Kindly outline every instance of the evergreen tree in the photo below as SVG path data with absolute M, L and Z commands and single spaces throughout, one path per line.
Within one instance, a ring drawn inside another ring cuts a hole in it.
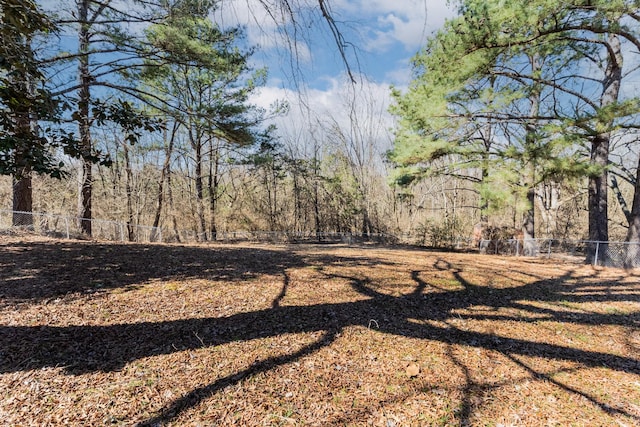
M 73 136 L 62 131 L 55 126 L 60 120 L 62 105 L 44 85 L 44 77 L 42 67 L 32 46 L 32 41 L 40 35 L 55 31 L 55 26 L 49 18 L 42 13 L 32 0 L 1 0 L 0 5 L 0 103 L 0 174 L 11 175 L 13 179 L 13 210 L 20 212 L 32 212 L 32 174 L 37 173 L 59 178 L 65 174 L 63 163 L 58 160 L 59 150 L 76 158 L 79 154 L 79 147 Z M 16 213 L 13 220 L 15 225 L 32 225 L 32 216 Z
M 204 241 L 209 237 L 215 239 L 217 228 L 215 219 L 217 202 L 220 195 L 221 164 L 224 160 L 223 153 L 235 148 L 250 146 L 269 136 L 259 128 L 265 119 L 265 112 L 249 103 L 249 97 L 266 79 L 266 69 L 252 70 L 247 63 L 253 50 L 238 47 L 243 33 L 239 28 L 221 29 L 209 19 L 209 15 L 217 5 L 216 1 L 183 0 L 167 7 L 166 19 L 149 27 L 146 32 L 150 54 L 139 72 L 129 71 L 128 76 L 131 80 L 143 83 L 140 87 L 143 92 L 154 93 L 154 97 L 145 97 L 146 102 L 168 117 L 186 137 L 194 164 L 194 178 L 198 224 L 198 233 Z M 210 223 L 207 227 L 205 202 L 208 193 Z M 207 165 L 209 172 L 207 180 Z
M 524 229 L 531 235 L 532 199 L 536 186 L 545 180 L 584 175 L 589 177 L 589 235 L 591 240 L 608 240 L 607 175 L 610 139 L 623 121 L 633 120 L 637 100 L 619 98 L 623 67 L 621 40 L 638 46 L 637 2 L 553 2 L 483 1 L 470 0 L 460 2 L 460 17 L 450 20 L 415 59 L 416 78 L 406 94 L 395 93 L 397 102 L 394 111 L 402 119 L 392 157 L 399 165 L 410 168 L 411 176 L 418 176 L 429 169 L 420 166 L 445 155 L 455 154 L 463 162 L 489 160 L 494 167 L 506 172 L 505 165 L 514 165 L 510 177 L 522 182 L 527 201 Z M 493 140 L 483 145 L 497 148 L 483 155 L 476 149 L 489 133 Z M 488 132 L 469 126 L 479 120 L 486 121 Z M 595 77 L 592 70 L 598 66 L 602 76 Z M 479 175 L 483 181 L 492 178 L 483 172 Z

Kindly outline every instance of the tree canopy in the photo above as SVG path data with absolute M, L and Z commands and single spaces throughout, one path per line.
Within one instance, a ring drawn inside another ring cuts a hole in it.
M 624 56 L 637 49 L 640 33 L 637 2 L 481 1 L 459 1 L 459 17 L 451 20 L 429 41 L 413 60 L 414 78 L 407 92 L 394 91 L 396 103 L 392 110 L 400 118 L 391 159 L 400 167 L 397 182 L 406 184 L 430 174 L 467 174 L 486 198 L 499 198 L 507 183 L 511 195 L 517 195 L 514 186 L 529 194 L 523 211 L 532 210 L 532 201 L 537 187 L 547 181 L 561 181 L 581 176 L 589 179 L 590 240 L 608 240 L 607 221 L 607 193 L 611 138 L 638 124 L 638 99 L 624 95 L 620 89 L 636 68 L 624 68 Z
M 60 177 L 64 172 L 56 150 L 61 148 L 65 154 L 78 157 L 78 145 L 72 134 L 65 133 L 54 126 L 59 123 L 62 112 L 66 104 L 53 96 L 50 89 L 45 85 L 42 67 L 32 47 L 32 39 L 55 31 L 56 25 L 31 1 L 3 0 L 0 6 L 0 37 L 3 41 L 0 45 L 0 174 L 11 175 L 18 179 L 25 178 L 33 172 Z

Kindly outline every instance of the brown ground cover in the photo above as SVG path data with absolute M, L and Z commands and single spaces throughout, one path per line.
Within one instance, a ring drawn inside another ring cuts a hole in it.
M 433 426 L 640 425 L 640 276 L 636 273 L 537 259 L 434 252 L 419 249 L 317 245 L 145 245 L 53 240 L 22 236 L 0 236 L 0 425 L 274 426 Z

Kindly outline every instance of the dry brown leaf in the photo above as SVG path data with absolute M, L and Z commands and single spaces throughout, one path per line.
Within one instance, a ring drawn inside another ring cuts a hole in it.
M 420 367 L 417 363 L 413 362 L 409 363 L 405 370 L 406 374 L 409 378 L 412 378 L 418 376 L 420 372 Z
M 0 424 L 5 425 L 164 425 L 168 427 L 208 425 L 250 426 L 285 425 L 349 426 L 498 425 L 637 425 L 640 418 L 640 370 L 638 366 L 640 299 L 640 283 L 637 274 L 552 261 L 434 252 L 413 249 L 327 245 L 143 245 L 0 237 Z

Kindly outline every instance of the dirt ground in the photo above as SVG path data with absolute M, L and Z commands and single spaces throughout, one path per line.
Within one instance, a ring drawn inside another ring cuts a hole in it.
M 149 245 L 53 240 L 37 237 L 4 235 L 0 237 L 0 424 L 12 426 L 80 425 L 195 426 L 622 426 L 640 425 L 640 273 L 538 259 L 437 252 L 418 249 L 333 245 Z

